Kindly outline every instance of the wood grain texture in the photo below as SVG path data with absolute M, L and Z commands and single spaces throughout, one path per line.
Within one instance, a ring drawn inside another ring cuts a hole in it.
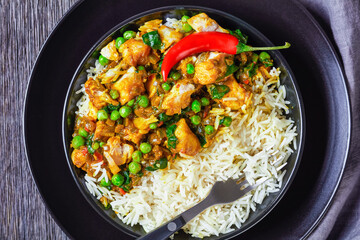
M 0 34 L 1 38 L 0 63 L 1 67 L 0 82 L 0 146 L 0 154 L 1 158 L 0 173 L 1 177 L 0 184 L 1 188 L 0 197 L 1 204 L 0 211 L 0 239 L 68 239 L 52 218 L 43 203 L 32 178 L 27 163 L 22 138 L 22 113 L 27 84 L 31 69 L 42 46 L 47 37 L 60 19 L 77 0 L 58 0 L 54 1 L 40 0 L 25 1 L 21 0 L 0 0 Z

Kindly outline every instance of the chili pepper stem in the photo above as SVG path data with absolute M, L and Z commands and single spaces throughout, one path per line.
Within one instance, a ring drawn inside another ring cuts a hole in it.
M 285 49 L 290 47 L 291 45 L 290 43 L 286 42 L 285 43 L 283 46 L 264 47 L 252 47 L 248 45 L 242 44 L 244 43 L 239 42 L 237 46 L 237 50 L 236 54 L 238 54 L 244 52 L 252 51 L 265 50 L 272 50 Z

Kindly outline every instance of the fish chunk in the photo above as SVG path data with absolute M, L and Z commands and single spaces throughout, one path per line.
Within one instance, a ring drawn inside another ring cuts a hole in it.
M 221 103 L 224 107 L 229 107 L 233 110 L 238 110 L 242 109 L 243 106 L 246 107 L 251 103 L 252 94 L 241 86 L 235 79 L 233 76 L 231 76 L 227 78 L 227 79 L 224 83 L 224 85 L 228 86 L 231 90 L 226 94 L 225 94 L 223 98 L 217 101 Z
M 178 123 L 176 124 L 177 126 L 174 133 L 178 140 L 178 142 L 175 149 L 176 152 L 187 156 L 194 156 L 201 150 L 201 146 L 199 141 L 197 137 L 191 130 L 184 119 L 180 119 Z
M 125 118 L 124 125 L 125 126 L 124 128 L 120 130 L 120 136 L 124 139 L 128 141 L 130 141 L 138 145 L 143 138 L 144 136 L 144 134 L 140 133 L 139 129 L 136 128 L 132 120 L 128 118 Z
M 119 166 L 129 162 L 131 161 L 131 156 L 134 151 L 134 147 L 132 145 L 122 142 L 119 136 L 117 136 L 109 138 L 107 142 L 108 150 L 103 152 L 107 152 L 109 156 L 110 157 L 114 160 L 115 164 Z
M 188 80 L 181 80 L 176 83 L 172 88 L 170 92 L 165 95 L 163 102 L 161 106 L 162 109 L 165 110 L 167 115 L 172 115 L 181 113 L 181 109 L 185 108 L 190 104 L 191 100 L 191 94 L 195 92 L 195 86 L 187 81 Z
M 94 105 L 97 109 L 100 109 L 107 105 L 107 104 L 118 105 L 118 102 L 112 99 L 105 88 L 100 82 L 93 79 L 94 78 L 89 78 L 86 82 L 84 86 L 85 87 L 85 91 L 88 95 L 90 100 Z
M 114 61 L 116 61 L 120 59 L 120 56 L 118 52 L 116 47 L 115 46 L 115 40 L 113 40 L 104 47 L 101 49 L 100 54 L 107 58 L 108 59 Z
M 92 159 L 91 160 L 91 155 L 89 154 L 85 151 L 83 150 L 87 147 L 83 146 L 79 149 L 74 149 L 73 153 L 72 151 L 71 158 L 73 163 L 76 167 L 80 168 L 86 163 L 90 163 Z
M 123 105 L 134 98 L 135 97 L 145 92 L 145 87 L 144 87 L 142 75 L 136 73 L 136 68 L 134 67 L 130 67 L 126 73 L 119 80 L 113 84 L 111 88 L 116 90 L 118 91 L 120 96 L 119 99 L 120 103 Z
M 194 83 L 205 85 L 214 83 L 220 80 L 224 77 L 227 70 L 227 65 L 225 61 L 225 57 L 228 55 L 224 53 L 212 52 L 209 52 L 202 54 L 197 58 L 202 60 L 196 62 L 195 67 Z
M 142 134 L 147 134 L 150 130 L 149 126 L 150 124 L 158 121 L 158 119 L 153 115 L 150 116 L 152 117 L 146 118 L 139 117 L 134 119 L 133 122 L 136 128 L 140 130 L 138 131 Z
M 122 54 L 123 60 L 127 65 L 133 66 L 142 65 L 146 65 L 148 61 L 148 56 L 150 53 L 151 48 L 147 45 L 141 40 L 129 39 L 124 43 L 120 46 L 119 51 Z
M 155 20 L 148 21 L 143 24 L 145 25 L 140 26 L 139 29 L 140 32 L 145 33 L 157 30 L 159 29 L 160 25 L 162 22 L 163 21 L 159 19 L 155 19 Z
M 114 126 L 110 126 L 105 123 L 105 121 L 99 121 L 97 122 L 96 123 L 96 127 L 94 135 L 94 140 L 98 140 L 106 142 L 107 139 L 113 136 L 114 136 L 115 132 L 114 134 L 115 127 Z
M 161 52 L 165 52 L 169 47 L 182 39 L 183 35 L 183 34 L 179 32 L 174 29 L 168 27 L 164 25 L 162 25 L 158 30 L 161 40 L 164 45 L 162 49 L 161 48 Z
M 200 32 L 205 32 L 216 31 L 221 32 L 228 33 L 228 31 L 221 27 L 215 20 L 211 19 L 208 15 L 204 13 L 200 13 L 192 17 L 187 21 L 195 31 Z

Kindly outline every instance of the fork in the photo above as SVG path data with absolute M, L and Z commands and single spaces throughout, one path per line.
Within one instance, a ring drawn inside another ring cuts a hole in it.
M 252 190 L 257 188 L 257 187 L 268 179 L 264 179 L 259 181 L 254 185 L 250 185 L 248 181 L 245 178 L 245 176 L 241 176 L 240 178 L 236 179 L 229 179 L 225 182 L 221 181 L 217 181 L 212 188 L 208 196 L 202 201 L 194 206 L 163 225 L 142 237 L 138 238 L 138 240 L 164 240 L 168 238 L 182 227 L 188 222 L 203 211 L 209 207 L 214 205 L 230 203 L 242 197 L 247 193 Z

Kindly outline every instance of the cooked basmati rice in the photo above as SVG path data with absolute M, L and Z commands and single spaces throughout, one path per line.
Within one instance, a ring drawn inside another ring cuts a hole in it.
M 233 203 L 215 206 L 207 209 L 183 227 L 184 231 L 195 237 L 203 237 L 228 233 L 240 227 L 249 216 L 250 212 L 256 210 L 256 205 L 261 203 L 270 194 L 280 190 L 285 172 L 281 170 L 286 166 L 288 157 L 293 153 L 292 147 L 296 149 L 295 139 L 297 135 L 294 121 L 285 117 L 282 112 L 288 113 L 285 87 L 280 85 L 279 76 L 281 70 L 273 68 L 270 72 L 272 78 L 265 82 L 261 75 L 254 80 L 252 106 L 245 113 L 233 112 L 229 109 L 212 108 L 209 114 L 216 116 L 215 128 L 219 127 L 219 115 L 227 115 L 233 118 L 231 126 L 220 128 L 214 143 L 194 157 L 179 159 L 169 165 L 167 169 L 156 171 L 144 176 L 140 179 L 139 186 L 135 186 L 129 194 L 121 195 L 115 191 L 111 191 L 99 185 L 102 178 L 108 179 L 105 169 L 101 169 L 101 163 L 91 165 L 97 173 L 102 172 L 98 179 L 85 175 L 85 183 L 90 193 L 98 199 L 104 196 L 110 200 L 112 208 L 123 222 L 130 225 L 140 224 L 147 233 L 198 203 L 205 198 L 216 181 L 224 181 L 230 178 L 237 178 L 244 173 L 251 185 L 262 179 L 269 179 L 259 187 Z M 77 104 L 78 108 L 77 114 L 85 117 L 88 113 L 89 98 L 82 87 L 78 92 L 84 94 Z M 96 62 L 95 68 L 88 69 L 88 77 L 94 77 L 102 71 L 102 66 Z

